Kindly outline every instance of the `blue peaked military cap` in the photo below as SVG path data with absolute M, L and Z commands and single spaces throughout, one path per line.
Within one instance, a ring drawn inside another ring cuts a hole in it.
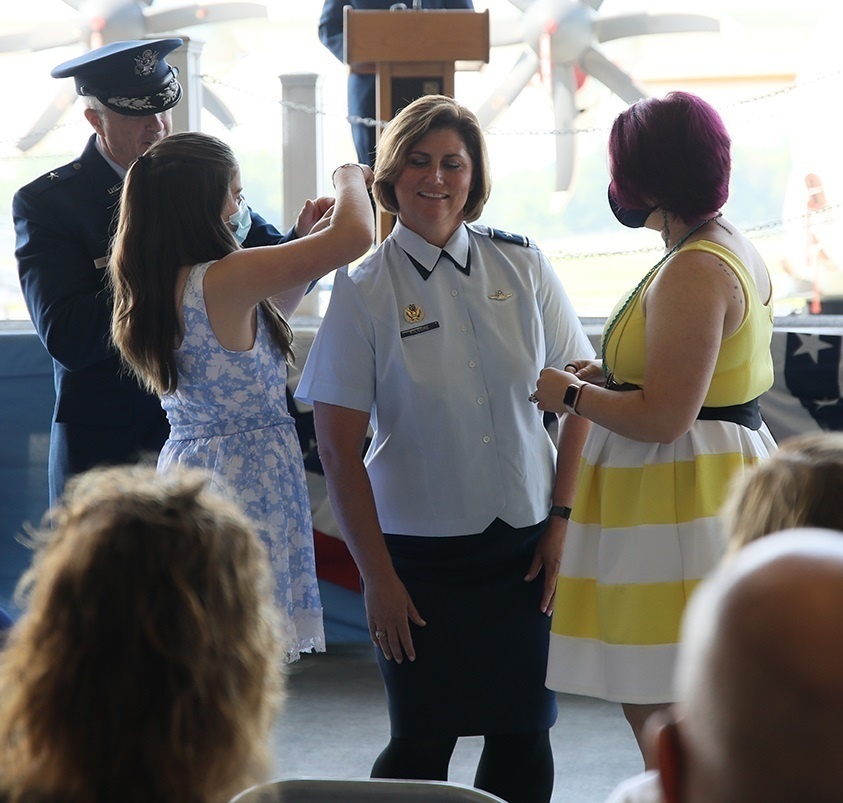
M 155 40 L 140 40 L 115 42 L 93 50 L 57 66 L 50 72 L 53 78 L 74 77 L 78 95 L 95 97 L 107 107 L 120 114 L 131 116 L 144 116 L 164 111 L 177 104 L 182 95 L 182 88 L 177 79 L 178 71 L 166 62 L 165 56 L 184 43 L 179 37 Z

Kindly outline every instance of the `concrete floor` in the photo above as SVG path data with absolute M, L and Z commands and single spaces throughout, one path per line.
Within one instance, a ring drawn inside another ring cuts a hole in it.
M 275 729 L 276 777 L 360 778 L 368 777 L 372 762 L 388 740 L 389 728 L 384 693 L 376 663 L 369 646 L 331 647 L 326 654 L 306 655 L 290 669 L 287 686 L 287 698 Z M 559 695 L 559 718 L 551 733 L 556 767 L 553 803 L 602 803 L 618 782 L 641 771 L 642 763 L 631 732 L 618 705 L 588 698 Z M 482 737 L 460 739 L 452 761 L 450 781 L 470 785 L 482 746 Z

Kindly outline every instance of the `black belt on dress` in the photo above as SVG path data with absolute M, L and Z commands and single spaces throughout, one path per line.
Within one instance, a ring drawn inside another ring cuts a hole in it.
M 762 424 L 759 399 L 756 398 L 740 404 L 718 407 L 711 407 L 703 406 L 696 416 L 698 420 L 717 420 L 731 422 L 755 431 L 759 430 Z M 630 383 L 618 383 L 610 380 L 605 387 L 615 391 L 627 391 L 640 390 L 640 386 Z

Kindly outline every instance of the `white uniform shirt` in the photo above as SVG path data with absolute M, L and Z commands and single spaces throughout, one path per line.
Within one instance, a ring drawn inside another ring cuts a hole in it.
M 593 358 L 594 351 L 559 280 L 544 255 L 524 239 L 479 226 L 460 226 L 444 249 L 462 267 L 470 260 L 470 275 L 465 275 L 435 247 L 399 223 L 383 244 L 355 270 L 337 272 L 328 309 L 310 351 L 295 397 L 304 401 L 319 401 L 370 413 L 374 437 L 365 459 L 383 532 L 433 536 L 476 534 L 498 517 L 514 527 L 531 526 L 545 519 L 550 506 L 556 454 L 537 407 L 528 400 L 542 367 L 561 367 L 574 358 Z M 435 267 L 426 280 L 420 275 Z

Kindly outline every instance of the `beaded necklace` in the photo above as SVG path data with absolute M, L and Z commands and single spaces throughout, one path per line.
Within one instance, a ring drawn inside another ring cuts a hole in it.
M 714 216 L 702 221 L 687 231 L 672 248 L 662 256 L 660 260 L 650 269 L 633 289 L 604 331 L 601 344 L 602 362 L 602 367 L 606 388 L 614 382 L 613 372 L 609 371 L 606 361 L 606 346 L 619 321 L 632 304 L 648 281 L 661 266 L 695 233 L 704 226 L 720 218 L 723 214 L 719 212 Z

